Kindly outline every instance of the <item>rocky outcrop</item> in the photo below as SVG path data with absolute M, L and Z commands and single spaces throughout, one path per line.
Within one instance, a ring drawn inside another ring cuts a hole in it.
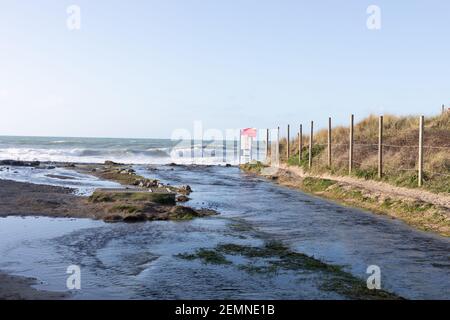
M 96 191 L 88 200 L 90 204 L 95 206 L 98 217 L 102 219 L 106 222 L 136 222 L 160 220 L 187 220 L 199 217 L 203 217 L 217 214 L 216 211 L 203 209 L 199 210 L 184 206 L 175 205 L 175 193 L 167 192 L 155 193 L 137 190 L 123 189 L 101 189 Z
M 179 195 L 178 197 L 177 195 L 176 201 L 179 202 L 186 202 L 190 200 L 190 198 L 184 195 Z
M 36 167 L 40 166 L 40 162 L 38 161 L 29 161 L 11 160 L 0 160 L 0 165 L 3 166 L 13 166 L 32 167 Z

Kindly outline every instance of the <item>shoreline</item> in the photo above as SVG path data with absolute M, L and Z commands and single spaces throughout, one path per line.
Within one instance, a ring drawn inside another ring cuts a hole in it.
M 163 184 L 156 179 L 151 179 L 140 176 L 132 169 L 132 165 L 121 164 L 108 161 L 103 164 L 67 163 L 43 162 L 23 162 L 11 161 L 10 167 L 32 167 L 50 171 L 47 176 L 51 176 L 51 170 L 56 167 L 71 170 L 75 172 L 92 176 L 105 181 L 112 181 L 118 183 L 121 187 L 109 189 L 105 188 L 96 188 L 91 196 L 75 195 L 75 188 L 0 179 L 0 198 L 4 199 L 0 204 L 0 217 L 11 216 L 36 216 L 86 218 L 108 222 L 137 222 L 149 220 L 184 220 L 219 214 L 213 210 L 203 209 L 196 209 L 182 205 L 189 200 L 189 195 L 192 191 L 189 185 L 181 186 L 171 186 Z M 57 175 L 52 178 L 63 180 L 67 177 Z M 6 166 L 7 161 L 0 161 L 0 165 Z
M 112 223 L 131 223 L 158 220 L 189 220 L 199 217 L 204 217 L 219 214 L 213 210 L 201 209 L 194 209 L 190 207 L 178 205 L 189 200 L 188 195 L 192 191 L 188 185 L 179 187 L 165 185 L 154 179 L 147 179 L 130 170 L 132 166 L 110 162 L 104 164 L 94 163 L 71 163 L 15 161 L 3 160 L 0 165 L 13 169 L 19 167 L 31 167 L 48 170 L 51 175 L 52 169 L 57 167 L 73 170 L 79 173 L 88 174 L 104 180 L 119 182 L 122 188 L 115 189 L 98 189 L 89 197 L 75 194 L 75 188 L 0 179 L 0 219 L 10 216 L 28 216 L 62 218 L 74 218 L 100 220 Z M 0 300 L 59 300 L 69 298 L 70 294 L 63 292 L 55 292 L 37 289 L 33 287 L 39 282 L 35 278 L 19 276 L 0 270 Z M 124 198 L 110 199 L 114 195 L 126 196 Z M 56 179 L 66 179 L 63 177 L 55 176 Z
M 38 283 L 37 279 L 33 278 L 12 275 L 0 270 L 0 300 L 63 300 L 70 297 L 69 293 L 59 292 L 47 291 L 34 288 L 33 285 L 36 285 Z
M 334 176 L 318 176 L 305 174 L 302 170 L 288 166 L 282 166 L 276 169 L 265 166 L 259 163 L 240 166 L 246 172 L 256 174 L 271 180 L 280 185 L 292 188 L 322 198 L 333 201 L 339 204 L 369 211 L 369 213 L 388 216 L 394 219 L 399 219 L 410 226 L 422 231 L 431 232 L 443 237 L 450 237 L 450 197 L 443 195 L 424 193 L 419 191 L 416 195 L 417 190 L 413 190 L 381 184 L 359 179 Z

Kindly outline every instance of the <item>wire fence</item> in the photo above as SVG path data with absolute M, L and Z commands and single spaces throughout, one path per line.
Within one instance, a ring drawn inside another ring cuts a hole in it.
M 416 179 L 419 186 L 434 179 L 450 178 L 450 117 L 444 115 L 445 125 L 436 126 L 432 123 L 425 125 L 424 116 L 420 117 L 416 127 L 410 124 L 407 128 L 396 129 L 401 126 L 391 122 L 388 129 L 384 128 L 383 117 L 371 119 L 379 123 L 360 123 L 354 127 L 352 115 L 350 128 L 345 129 L 341 128 L 336 134 L 332 128 L 330 117 L 328 129 L 319 131 L 318 136 L 314 136 L 314 132 L 311 127 L 307 132 L 313 134 L 312 145 L 310 147 L 310 135 L 302 135 L 302 157 L 298 163 L 311 170 L 328 170 L 339 173 L 358 174 L 369 177 L 388 178 L 404 173 Z M 286 146 L 281 146 L 279 153 L 284 160 L 292 156 L 299 156 L 299 142 L 294 139 L 288 152 Z

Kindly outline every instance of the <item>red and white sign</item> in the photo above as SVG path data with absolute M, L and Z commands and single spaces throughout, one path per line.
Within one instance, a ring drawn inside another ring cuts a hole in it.
M 246 136 L 254 138 L 257 136 L 257 130 L 254 128 L 246 128 L 241 130 L 241 134 L 242 136 Z
M 251 128 L 240 129 L 241 138 L 240 136 L 240 164 L 245 163 L 249 163 L 252 159 L 252 150 L 253 138 L 256 138 L 257 134 L 257 129 Z

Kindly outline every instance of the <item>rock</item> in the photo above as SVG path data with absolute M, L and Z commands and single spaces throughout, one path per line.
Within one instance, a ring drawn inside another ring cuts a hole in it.
M 103 218 L 103 221 L 109 223 L 121 222 L 123 220 L 122 216 L 118 215 L 108 215 Z
M 219 214 L 216 211 L 208 209 L 205 209 L 195 210 L 189 207 L 181 206 L 176 205 L 178 206 L 173 207 L 169 212 L 169 219 L 180 220 L 185 220 L 192 219 L 198 217 L 203 217 L 208 216 L 215 215 Z
M 197 216 L 197 212 L 193 209 L 189 207 L 181 206 L 174 206 L 169 212 L 172 217 L 174 216 L 179 217 L 193 217 Z
M 176 200 L 178 202 L 186 202 L 190 200 L 190 198 L 184 195 L 181 195 L 177 197 Z
M 104 165 L 110 166 L 123 165 L 119 163 L 118 163 L 108 160 L 106 161 L 105 161 Z
M 93 203 L 110 203 L 115 202 L 118 204 L 125 202 L 132 202 L 137 205 L 140 202 L 148 202 L 167 205 L 175 205 L 175 193 L 169 193 L 149 192 L 141 190 L 112 189 L 98 189 L 87 199 Z
M 145 214 L 141 213 L 137 214 L 134 214 L 125 216 L 123 219 L 124 222 L 131 223 L 142 222 L 147 220 L 147 216 Z
M 135 172 L 135 170 L 131 168 L 127 168 L 127 169 L 120 170 L 119 173 L 122 174 L 134 174 Z
M 188 185 L 184 186 L 181 186 L 178 191 L 181 193 L 188 195 L 192 192 L 192 190 L 190 186 Z
M 148 188 L 154 187 L 158 186 L 158 182 L 159 184 L 158 180 L 148 180 L 146 186 Z
M 0 165 L 9 166 L 17 166 L 32 167 L 36 167 L 40 166 L 40 162 L 38 161 L 29 161 L 11 160 L 1 160 L 0 163 Z
M 132 184 L 135 185 L 136 185 L 142 188 L 148 188 L 157 187 L 158 185 L 158 180 L 144 179 L 138 179 Z
M 156 187 L 158 184 L 158 180 L 146 179 L 136 179 L 133 183 L 133 185 L 138 186 L 142 188 L 147 188 Z
M 197 214 L 200 216 L 209 216 L 218 215 L 220 214 L 216 211 L 211 209 L 207 209 L 203 208 L 204 209 L 197 210 Z
M 227 163 L 225 166 L 226 167 L 232 167 L 232 165 Z

